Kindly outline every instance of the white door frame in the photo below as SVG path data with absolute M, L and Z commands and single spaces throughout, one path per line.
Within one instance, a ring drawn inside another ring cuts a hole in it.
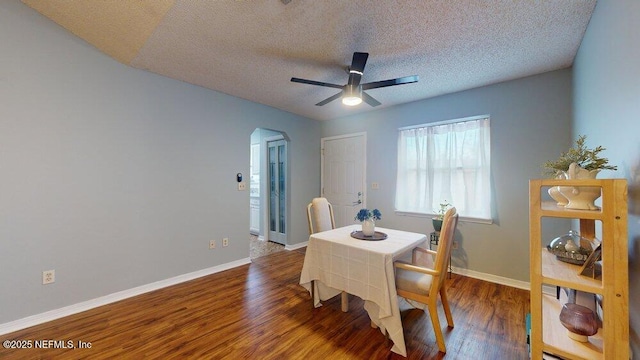
M 285 234 L 285 245 L 288 244 L 289 225 L 289 201 L 290 197 L 289 174 L 289 163 L 288 139 L 282 134 L 263 138 L 261 142 L 261 186 L 260 193 L 262 220 L 260 227 L 265 241 L 269 241 L 269 217 L 270 213 L 269 182 L 267 177 L 268 173 L 268 143 L 273 141 L 284 140 L 286 144 L 287 151 L 286 149 L 287 164 L 285 172 L 286 195 L 285 206 L 285 221 L 286 227 Z

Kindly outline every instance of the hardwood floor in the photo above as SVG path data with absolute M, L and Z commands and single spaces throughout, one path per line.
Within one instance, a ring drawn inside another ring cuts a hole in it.
M 362 301 L 356 297 L 351 297 L 348 314 L 341 311 L 339 297 L 324 302 L 324 306 L 312 310 L 310 296 L 298 283 L 304 255 L 303 250 L 283 251 L 256 259 L 250 264 L 152 292 L 9 334 L 0 335 L 1 340 L 41 340 L 72 341 L 76 349 L 0 349 L 0 359 L 140 359 L 145 358 L 180 359 L 184 358 L 213 359 L 405 359 L 389 350 L 392 345 L 378 329 L 372 329 Z M 448 354 L 439 353 L 428 315 L 401 302 L 405 338 L 409 359 L 528 359 L 524 318 L 529 309 L 529 292 L 465 277 L 454 274 L 450 281 L 449 296 L 455 327 L 444 331 Z M 78 349 L 78 341 L 92 344 L 90 348 Z

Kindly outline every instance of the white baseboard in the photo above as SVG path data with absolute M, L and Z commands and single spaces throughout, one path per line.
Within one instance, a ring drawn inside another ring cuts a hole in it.
M 145 293 L 174 285 L 219 272 L 247 264 L 251 263 L 250 257 L 185 274 L 118 292 L 94 299 L 57 309 L 34 315 L 6 323 L 0 325 L 0 335 L 9 333 L 57 319 L 78 313 L 125 299 Z
M 517 288 L 526 290 L 530 290 L 530 282 L 521 281 L 504 277 L 475 271 L 456 267 L 452 267 L 452 272 L 461 275 L 490 282 Z
M 308 245 L 308 241 L 291 245 L 285 245 L 285 250 L 296 250 L 307 246 Z

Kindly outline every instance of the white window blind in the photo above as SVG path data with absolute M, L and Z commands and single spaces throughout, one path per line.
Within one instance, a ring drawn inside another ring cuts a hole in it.
M 490 150 L 490 120 L 488 116 L 482 116 L 443 123 L 403 129 L 399 129 L 398 148 L 398 163 L 395 205 L 396 211 L 413 213 L 434 214 L 442 202 L 447 201 L 456 207 L 461 217 L 491 221 Z

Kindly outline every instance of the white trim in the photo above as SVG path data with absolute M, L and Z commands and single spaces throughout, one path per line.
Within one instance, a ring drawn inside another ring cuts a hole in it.
M 261 198 L 261 209 L 264 203 L 264 216 L 264 236 L 267 241 L 271 241 L 279 244 L 286 245 L 289 241 L 289 233 L 288 231 L 290 219 L 290 200 L 291 198 L 289 165 L 290 161 L 289 146 L 289 140 L 281 134 L 265 138 L 265 172 L 260 175 L 261 179 L 265 179 L 264 184 L 265 194 L 263 203 Z M 284 142 L 285 160 L 285 170 L 284 174 L 285 180 L 285 230 L 284 234 L 280 233 L 276 233 L 270 230 L 270 203 L 271 201 L 269 183 L 269 143 L 283 141 Z
M 367 132 L 356 132 L 358 133 L 354 133 L 341 135 L 326 137 L 324 137 L 320 140 L 322 141 L 326 141 L 337 140 L 341 139 L 354 137 L 365 136 L 366 138 Z
M 289 245 L 288 244 L 285 246 L 285 250 L 289 250 L 290 251 L 295 250 L 306 247 L 308 245 L 308 241 L 305 241 L 305 242 Z
M 507 286 L 513 287 L 526 290 L 530 290 L 530 283 L 491 274 L 483 273 L 471 270 L 456 267 L 452 267 L 452 271 L 453 273 L 469 277 L 486 281 Z
M 430 123 L 426 123 L 398 128 L 398 131 L 401 131 L 415 129 L 424 128 L 442 125 L 454 123 L 460 123 L 469 121 L 473 121 L 481 119 L 491 119 L 489 114 L 484 115 L 473 116 L 469 117 L 456 119 L 452 119 Z
M 557 287 L 552 285 L 544 284 L 542 286 L 542 293 L 548 295 L 552 295 L 555 297 L 557 294 Z
M 3 324 L 0 324 L 0 335 L 9 333 L 78 313 L 112 303 L 145 293 L 171 286 L 198 278 L 216 273 L 251 263 L 250 257 L 185 274 L 151 283 L 86 301 L 61 308 L 30 316 Z
M 269 221 L 268 198 L 269 184 L 266 175 L 268 172 L 268 166 L 267 162 L 268 156 L 268 148 L 267 144 L 271 141 L 286 140 L 281 131 L 280 134 L 265 137 L 261 139 L 260 148 L 261 155 L 260 156 L 260 194 L 261 218 L 260 231 L 263 236 L 263 240 L 269 241 Z M 278 130 L 269 130 L 273 132 Z

